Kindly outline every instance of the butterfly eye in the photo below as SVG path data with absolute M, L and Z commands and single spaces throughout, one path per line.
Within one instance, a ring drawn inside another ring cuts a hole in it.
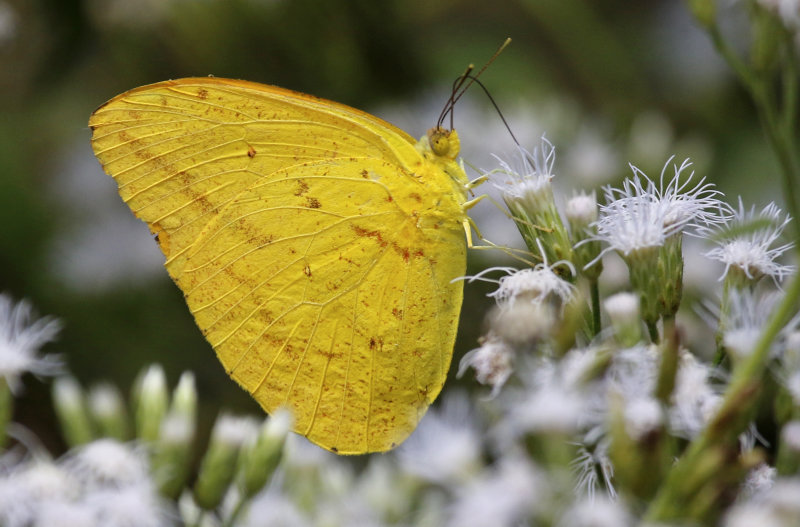
M 458 141 L 451 141 L 451 137 L 452 131 L 441 128 L 433 128 L 428 133 L 429 142 L 431 149 L 435 155 L 444 157 L 453 158 L 458 154 Z

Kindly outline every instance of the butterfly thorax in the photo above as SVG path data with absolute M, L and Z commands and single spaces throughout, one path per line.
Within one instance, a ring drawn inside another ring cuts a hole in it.
M 467 199 L 467 187 L 468 179 L 461 164 L 455 159 L 459 152 L 460 143 L 456 131 L 434 127 L 414 145 L 423 158 L 415 166 L 411 167 L 413 177 L 419 184 L 398 189 L 398 204 L 409 213 L 420 218 L 417 226 L 437 229 L 442 228 L 460 230 L 462 221 L 466 214 L 462 205 Z

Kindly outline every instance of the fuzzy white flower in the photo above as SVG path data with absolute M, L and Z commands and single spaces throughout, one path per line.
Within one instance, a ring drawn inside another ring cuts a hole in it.
M 38 375 L 53 375 L 59 372 L 61 367 L 60 361 L 53 355 L 38 356 L 39 348 L 45 344 L 54 340 L 62 326 L 58 321 L 48 317 L 35 319 L 31 305 L 25 300 L 16 303 L 7 294 L 0 294 L 0 377 L 3 377 L 13 393 L 17 392 L 21 386 L 20 377 L 28 372 Z
M 781 444 L 792 450 L 795 454 L 800 453 L 800 420 L 794 420 L 786 423 L 781 431 Z
M 450 516 L 446 525 L 454 527 L 511 527 L 519 524 L 533 511 L 547 507 L 550 499 L 547 487 L 536 470 L 526 458 L 510 455 L 500 459 L 499 465 L 482 473 L 480 478 L 458 489 L 458 494 L 450 510 Z
M 722 400 L 719 390 L 712 382 L 716 374 L 708 365 L 696 359 L 691 353 L 681 351 L 679 359 L 679 366 L 672 395 L 671 405 L 669 409 L 669 418 L 671 429 L 675 435 L 688 439 L 694 438 L 705 426 Z
M 597 387 L 593 384 L 587 385 L 585 377 L 596 355 L 593 349 L 571 350 L 561 361 L 555 361 L 549 358 L 543 358 L 520 365 L 520 377 L 525 384 L 522 388 L 506 393 L 503 401 L 506 407 L 506 418 L 499 424 L 497 432 L 504 442 L 531 432 L 540 433 L 571 434 L 576 432 L 596 418 Z
M 615 353 L 613 362 L 606 376 L 608 389 L 622 395 L 626 401 L 630 401 L 640 398 L 650 397 L 653 393 L 656 383 L 657 372 L 660 361 L 660 354 L 656 345 L 638 345 L 631 348 L 626 348 Z
M 606 298 L 602 304 L 612 322 L 623 324 L 628 324 L 639 321 L 639 317 L 640 301 L 638 296 L 629 292 L 620 292 Z
M 614 470 L 613 465 L 608 455 L 608 441 L 603 439 L 589 447 L 584 444 L 579 445 L 578 452 L 571 465 L 576 478 L 576 490 L 582 495 L 587 497 L 590 501 L 595 499 L 596 494 L 600 491 L 605 491 L 614 499 L 617 495 L 613 483 Z
M 111 439 L 99 439 L 80 447 L 70 453 L 63 463 L 64 469 L 87 489 L 104 488 L 121 488 L 141 484 L 149 481 L 148 465 L 145 453 L 142 449 Z
M 99 522 L 93 509 L 85 504 L 80 502 L 45 501 L 38 504 L 36 517 L 31 524 L 31 527 L 50 527 L 54 526 L 65 527 L 90 527 L 107 525 Z
M 166 527 L 174 525 L 174 518 L 178 515 L 170 509 L 148 481 L 120 488 L 99 488 L 89 492 L 84 499 L 84 503 L 93 510 L 99 525 L 122 527 Z
M 103 418 L 112 417 L 124 412 L 124 404 L 122 400 L 122 396 L 119 391 L 114 385 L 106 383 L 102 383 L 92 387 L 88 394 L 88 405 L 93 415 Z
M 753 498 L 745 501 L 731 508 L 725 516 L 724 527 L 748 527 L 756 525 L 760 527 L 792 527 L 800 524 L 800 478 L 777 478 L 770 492 L 756 494 Z
M 754 207 L 749 210 L 745 210 L 741 197 L 739 197 L 739 207 L 723 226 L 715 231 L 702 227 L 699 232 L 716 243 L 717 247 L 704 254 L 708 257 L 721 262 L 726 266 L 720 279 L 724 279 L 733 268 L 740 270 L 749 280 L 756 280 L 763 276 L 770 276 L 776 284 L 795 271 L 794 266 L 782 265 L 776 260 L 795 245 L 791 242 L 774 246 L 791 220 L 790 215 L 783 215 L 781 210 L 772 202 L 757 212 Z
M 560 527 L 625 527 L 633 524 L 631 515 L 619 500 L 615 500 L 603 493 L 591 499 L 584 498 L 571 505 L 556 525 Z
M 752 353 L 774 308 L 779 302 L 781 298 L 781 293 L 777 292 L 762 293 L 748 289 L 731 289 L 729 297 L 729 310 L 721 322 L 721 329 L 723 337 L 723 344 L 733 357 L 740 359 Z M 798 323 L 797 316 L 785 327 L 784 332 L 790 331 Z
M 271 486 L 267 490 L 258 494 L 252 501 L 242 522 L 243 527 L 259 527 L 269 525 L 285 527 L 307 527 L 310 523 L 310 519 L 302 513 L 300 509 L 276 486 Z
M 765 497 L 769 491 L 773 488 L 777 475 L 777 469 L 764 463 L 762 463 L 749 471 L 743 484 L 740 496 L 741 499 L 757 499 Z
M 565 216 L 571 224 L 576 224 L 587 225 L 597 220 L 598 214 L 598 208 L 595 194 L 593 192 L 590 194 L 583 193 L 575 195 L 567 201 L 565 208 Z
M 460 362 L 457 377 L 461 377 L 471 366 L 475 371 L 477 381 L 482 384 L 492 385 L 491 397 L 496 396 L 513 371 L 513 353 L 511 349 L 502 339 L 490 335 L 483 340 L 480 347 L 470 351 L 463 356 Z
M 559 277 L 547 263 L 539 263 L 535 267 L 519 270 L 508 267 L 497 267 L 489 268 L 474 276 L 470 280 L 480 279 L 498 283 L 498 289 L 487 296 L 493 297 L 501 308 L 513 306 L 517 302 L 527 301 L 535 303 L 553 302 L 559 307 L 563 306 L 571 297 L 575 289 L 573 285 Z M 483 275 L 494 271 L 502 271 L 508 274 L 497 280 L 487 279 Z
M 444 484 L 462 483 L 470 479 L 479 466 L 481 451 L 481 440 L 469 409 L 469 402 L 464 396 L 457 394 L 448 396 L 443 402 L 441 410 L 430 410 L 413 434 L 402 444 L 397 453 L 401 468 L 406 472 L 423 479 Z
M 219 416 L 212 432 L 212 441 L 217 441 L 237 448 L 250 441 L 257 436 L 261 422 L 254 417 L 246 416 L 239 417 L 228 414 L 223 414 Z
M 25 527 L 35 521 L 39 508 L 45 503 L 68 501 L 75 499 L 78 495 L 79 488 L 73 478 L 59 467 L 46 459 L 35 459 L 30 461 L 14 465 L 7 473 L 0 476 L 0 525 L 7 527 Z
M 664 414 L 660 403 L 654 397 L 639 397 L 625 403 L 624 413 L 625 428 L 628 435 L 637 440 L 642 438 L 647 434 L 657 429 L 664 423 Z
M 519 165 L 513 166 L 500 158 L 495 156 L 501 167 L 501 171 L 511 178 L 503 184 L 494 186 L 502 191 L 505 198 L 524 201 L 531 199 L 537 199 L 544 192 L 551 197 L 552 191 L 550 183 L 553 177 L 553 167 L 555 160 L 555 147 L 546 138 L 542 137 L 541 146 L 529 152 L 520 146 L 519 151 Z
M 694 226 L 719 224 L 725 216 L 724 205 L 717 197 L 720 193 L 702 179 L 693 183 L 694 171 L 686 179 L 681 175 L 692 164 L 686 159 L 680 166 L 674 165 L 674 177 L 664 185 L 664 177 L 669 161 L 662 171 L 658 186 L 637 168 L 631 165 L 635 177 L 625 180 L 621 190 L 605 186 L 604 191 L 607 204 L 601 207 L 600 217 L 596 223 L 597 233 L 594 238 L 605 242 L 609 245 L 603 252 L 613 249 L 625 255 L 637 250 L 662 246 L 668 238 Z

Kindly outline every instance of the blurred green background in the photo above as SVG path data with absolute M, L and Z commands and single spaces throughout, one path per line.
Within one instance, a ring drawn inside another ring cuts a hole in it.
M 92 110 L 114 95 L 137 86 L 166 79 L 210 74 L 274 84 L 343 102 L 385 117 L 417 137 L 433 124 L 454 78 L 471 62 L 482 64 L 508 35 L 514 42 L 482 77 L 525 146 L 533 148 L 544 131 L 557 148 L 556 174 L 567 195 L 577 188 L 591 190 L 629 175 L 628 161 L 655 177 L 669 156 L 692 157 L 699 174 L 713 180 L 733 199 L 740 193 L 759 206 L 776 197 L 775 168 L 747 99 L 680 1 L 566 0 L 473 1 L 367 0 L 0 0 L 0 291 L 31 300 L 39 312 L 63 319 L 62 338 L 46 350 L 61 353 L 70 371 L 87 384 L 106 378 L 127 389 L 144 364 L 163 363 L 172 385 L 184 369 L 196 372 L 207 421 L 221 407 L 256 412 L 257 408 L 224 373 L 190 317 L 180 293 L 160 265 L 163 260 L 145 226 L 132 217 L 91 154 L 87 121 Z M 481 91 L 475 88 L 456 110 L 455 123 L 462 138 L 464 159 L 481 168 L 494 168 L 490 154 L 513 153 L 513 143 Z M 47 384 L 28 379 L 15 418 L 38 431 L 51 448 L 58 449 Z M 463 321 L 454 363 L 477 343 L 490 286 L 467 285 Z M 475 214 L 497 242 L 516 243 L 512 223 L 490 206 Z M 472 254 L 471 273 L 490 265 L 486 253 Z M 739 21 L 733 15 L 727 25 L 735 32 Z

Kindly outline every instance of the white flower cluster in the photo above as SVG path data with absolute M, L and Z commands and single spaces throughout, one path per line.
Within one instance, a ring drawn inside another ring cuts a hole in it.
M 0 460 L 0 524 L 6 527 L 52 526 L 75 527 L 115 526 L 122 527 L 160 527 L 174 524 L 175 512 L 158 493 L 148 473 L 145 450 L 109 439 L 100 439 L 75 450 L 54 462 L 46 454 L 35 455 L 19 460 L 13 451 L 5 454 Z

